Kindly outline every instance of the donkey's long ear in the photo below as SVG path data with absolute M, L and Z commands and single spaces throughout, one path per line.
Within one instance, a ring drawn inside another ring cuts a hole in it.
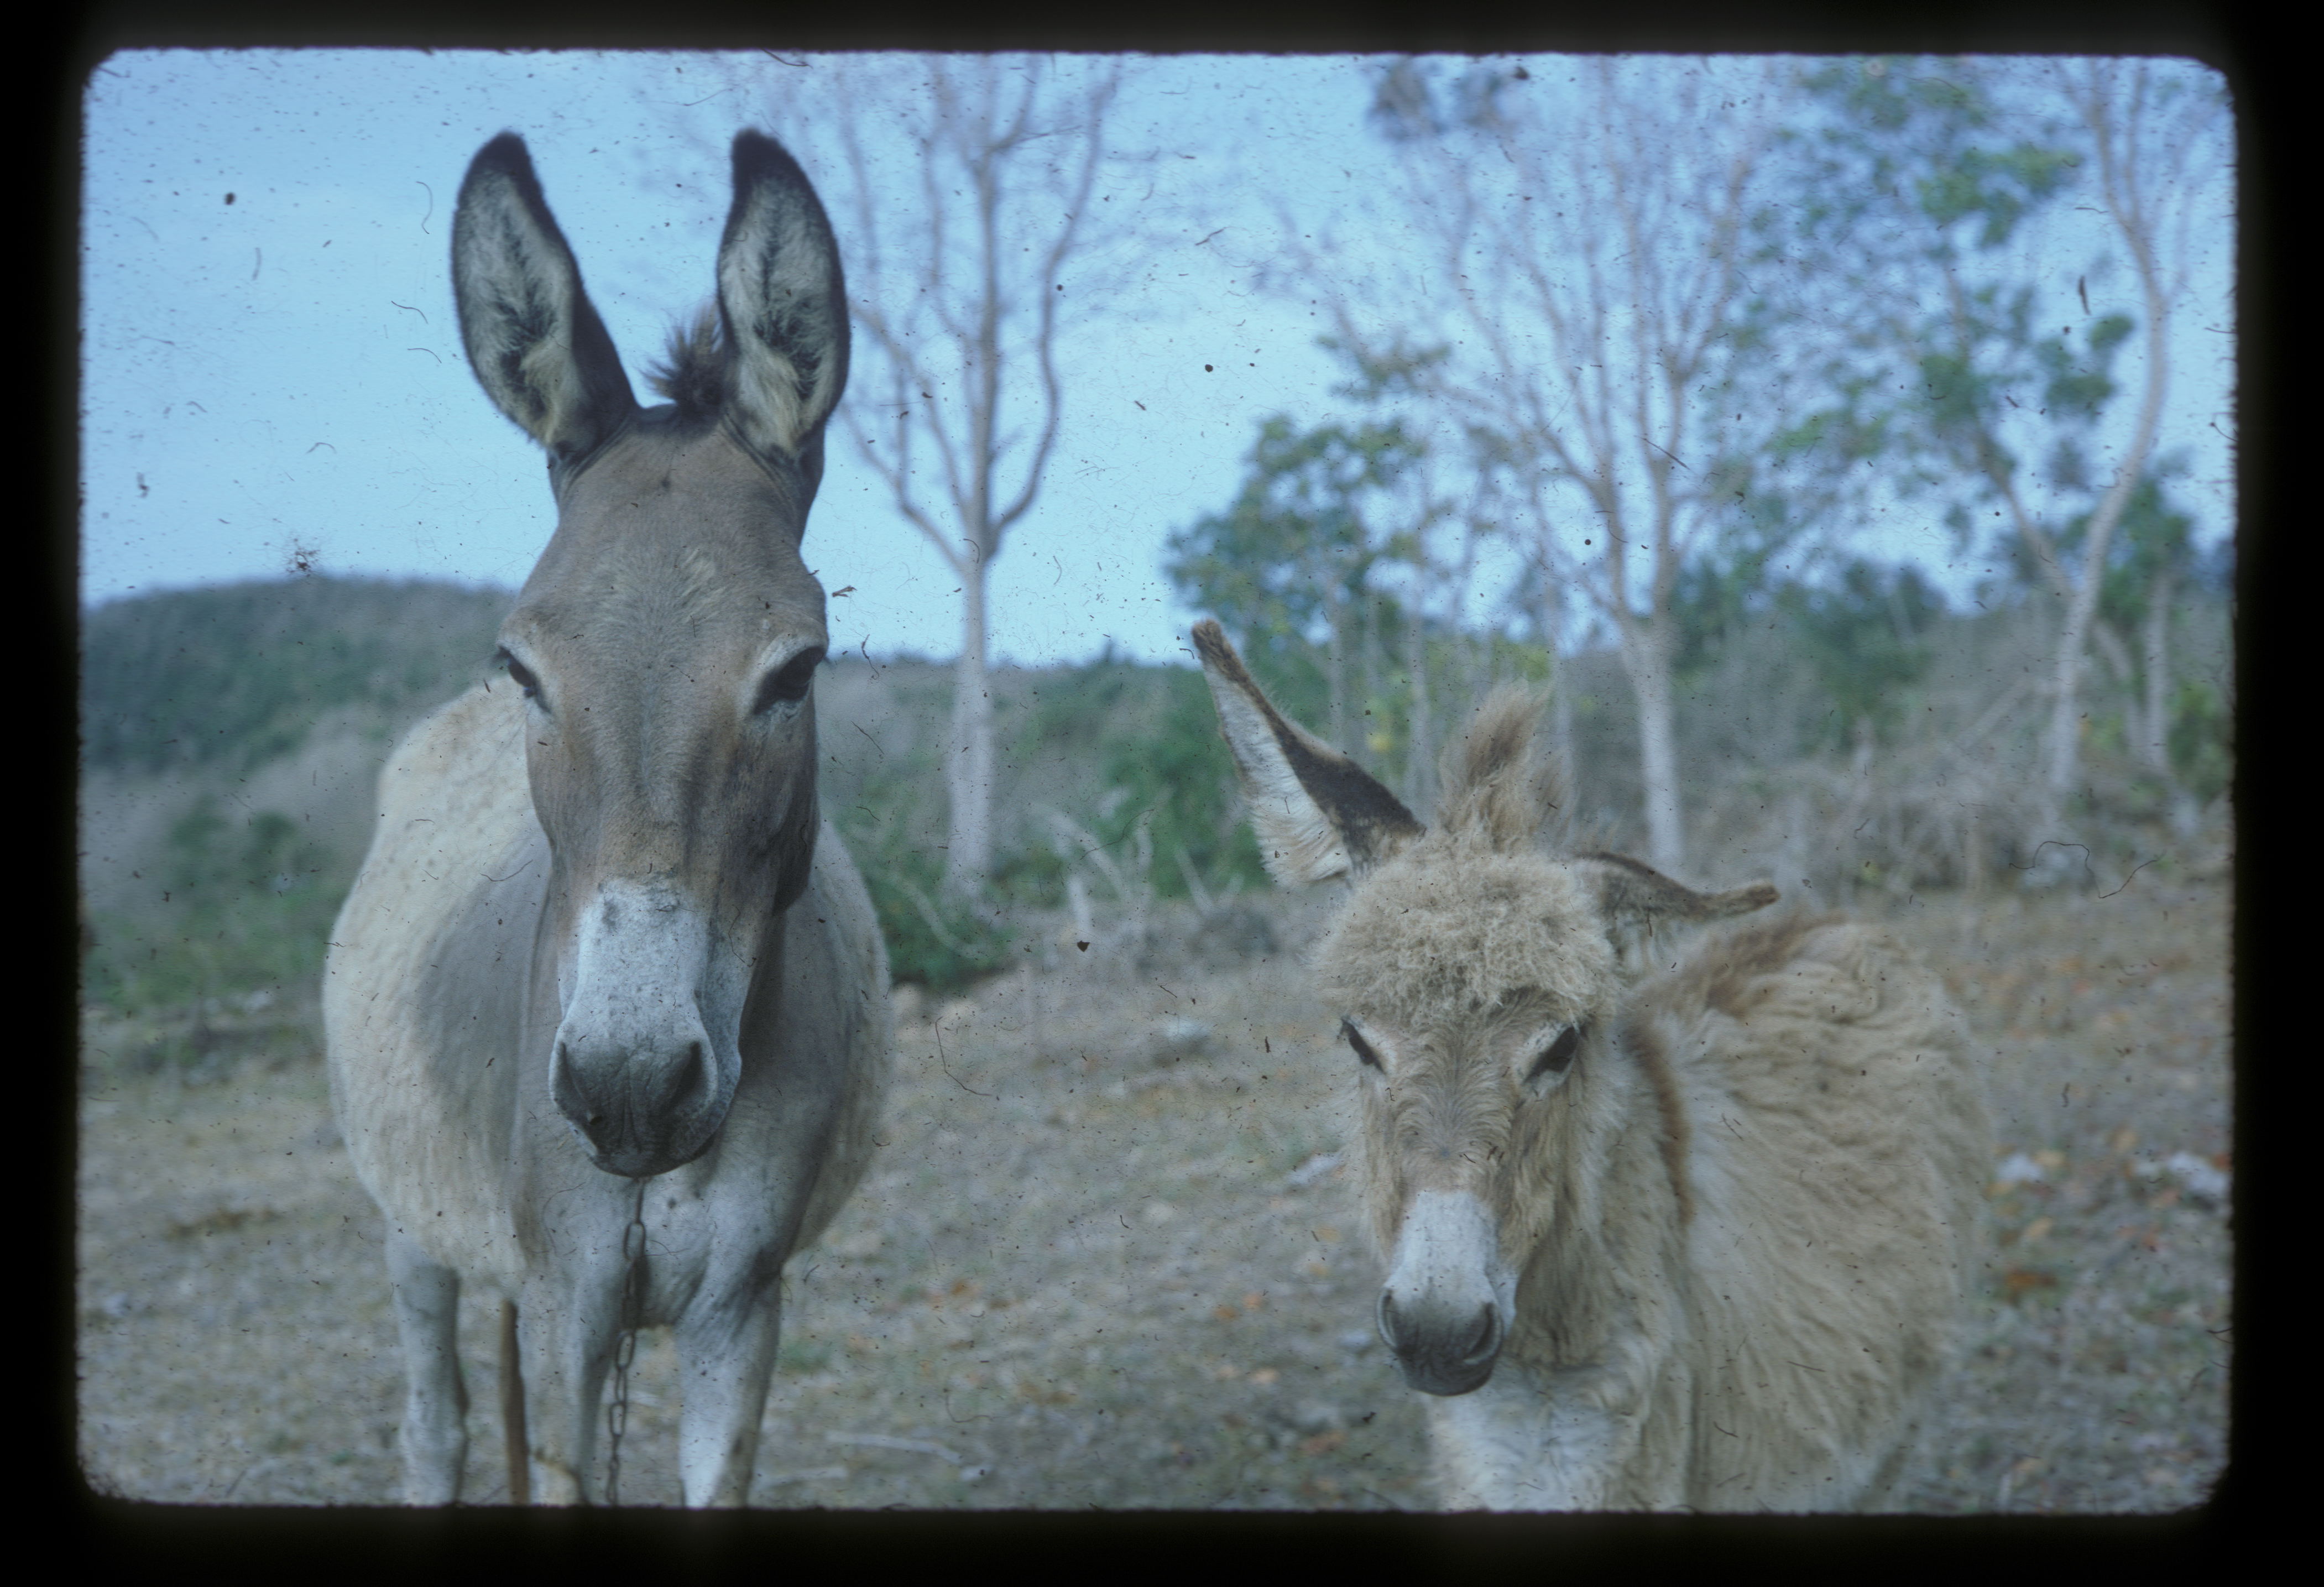
M 1632 858 L 1600 852 L 1576 857 L 1572 866 L 1594 887 L 1610 939 L 1623 949 L 1665 924 L 1698 924 L 1746 914 L 1775 903 L 1780 895 L 1773 884 L 1763 881 L 1717 894 L 1699 893 Z
M 548 207 L 524 142 L 508 132 L 486 143 L 475 157 L 461 189 L 453 222 L 453 279 L 462 337 L 472 367 L 493 403 L 559 460 L 569 463 L 593 449 L 637 407 L 615 347 L 583 288 L 577 264 Z
M 745 129 L 733 143 L 734 198 L 717 263 L 718 300 L 733 363 L 731 411 L 746 442 L 761 450 L 803 456 L 819 473 L 821 427 L 835 407 L 845 386 L 849 359 L 849 323 L 840 258 L 831 226 L 813 187 L 790 154 L 765 134 Z
M 1424 830 L 1394 794 L 1345 757 L 1283 716 L 1265 697 L 1215 621 L 1204 621 L 1194 630 L 1194 638 L 1236 767 L 1256 837 L 1271 874 L 1283 885 L 1309 884 L 1348 872 L 1359 874 L 1385 861 Z

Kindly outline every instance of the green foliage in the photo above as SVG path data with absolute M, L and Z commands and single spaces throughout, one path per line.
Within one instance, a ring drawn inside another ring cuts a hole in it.
M 2059 123 L 2029 123 L 2019 106 L 2005 119 L 1997 100 L 2002 80 L 1986 62 L 1895 58 L 1830 64 L 1803 78 L 1817 115 L 1786 139 L 1792 188 L 1803 201 L 1771 211 L 1767 247 L 1809 247 L 1844 262 L 1836 281 L 1850 293 L 1857 332 L 1819 375 L 1827 394 L 1794 428 L 1788 443 L 1829 476 L 1869 461 L 1900 494 L 1935 494 L 1964 546 L 1982 519 L 1971 509 L 2023 492 L 2028 452 L 2048 458 L 2050 483 L 2070 491 L 2082 488 L 2081 442 L 2116 392 L 2114 361 L 2135 326 L 2120 313 L 2099 316 L 2080 340 L 2036 322 L 2043 284 L 1996 274 L 1997 254 L 2037 213 L 2069 196 L 2083 159 L 2081 129 Z M 1887 372 L 1903 367 L 1918 378 L 1900 382 Z
M 1791 620 L 1800 650 L 1813 669 L 1825 696 L 1831 701 L 1840 743 L 1857 731 L 1873 732 L 1893 724 L 1900 712 L 1904 689 L 1923 676 L 1932 660 L 1924 632 L 1944 614 L 1941 595 L 1910 567 L 1880 568 L 1858 558 L 1845 565 L 1833 583 L 1824 586 L 1792 585 L 1781 591 L 1776 601 Z
M 1263 423 L 1234 503 L 1172 535 L 1165 569 L 1182 602 L 1221 622 L 1272 699 L 1288 716 L 1326 737 L 1409 797 L 1425 797 L 1431 761 L 1489 680 L 1514 677 L 1545 682 L 1552 668 L 1548 650 L 1495 631 L 1471 634 L 1423 614 L 1385 586 L 1380 575 L 1395 568 L 1425 586 L 1443 570 L 1428 563 L 1421 528 L 1443 519 L 1442 504 L 1392 497 L 1427 450 L 1397 419 L 1325 424 L 1302 432 L 1279 415 Z M 1181 783 L 1168 800 L 1130 799 L 1124 820 L 1154 805 L 1157 853 L 1176 842 L 1196 869 L 1257 881 L 1262 874 L 1254 845 L 1211 798 Z M 1360 402 L 1420 394 L 1419 379 L 1444 350 L 1400 347 L 1371 359 L 1326 340 L 1351 363 L 1352 379 L 1337 394 Z M 1190 745 L 1183 777 L 1206 763 L 1224 768 L 1207 698 L 1188 687 L 1155 742 Z M 1503 437 L 1473 427 L 1464 438 L 1478 477 L 1506 486 L 1521 458 Z M 1536 623 L 1549 592 L 1528 581 L 1517 598 Z M 1179 768 L 1139 771 L 1149 783 L 1182 777 Z M 1418 677 L 1425 677 L 1429 731 L 1422 734 Z M 1490 522 L 1472 521 L 1468 532 L 1481 539 L 1496 532 Z M 1332 637 L 1340 638 L 1335 688 Z
M 1108 655 L 1079 668 L 995 676 L 1004 793 L 992 876 L 973 902 L 946 893 L 943 885 L 943 770 L 926 736 L 873 760 L 859 783 L 837 791 L 827 780 L 825 804 L 864 873 L 889 946 L 893 976 L 942 992 L 1019 964 L 1028 946 L 1013 925 L 1028 910 L 1063 908 L 1068 863 L 1083 865 L 1104 900 L 1106 865 L 1057 849 L 1058 835 L 1039 813 L 1044 805 L 1058 807 L 1102 848 L 1105 863 L 1159 898 L 1186 898 L 1195 881 L 1213 893 L 1264 883 L 1264 872 L 1240 817 L 1230 761 L 1202 676 L 1194 669 L 1136 664 Z M 945 693 L 938 674 L 922 699 L 899 698 L 894 706 L 925 720 L 936 720 Z
M 1286 691 L 1285 706 L 1314 718 L 1331 688 L 1315 655 L 1337 615 L 1368 597 L 1374 569 L 1406 548 L 1367 521 L 1372 498 L 1390 486 L 1421 454 L 1421 445 L 1393 420 L 1347 426 L 1333 422 L 1302 433 L 1279 414 L 1264 421 L 1250 453 L 1247 478 L 1231 506 L 1169 535 L 1163 568 L 1182 602 L 1222 623 L 1265 683 Z
M 85 993 L 95 1001 L 123 1008 L 152 1007 L 263 990 L 278 993 L 302 992 L 319 979 L 329 928 L 353 876 L 346 866 L 280 811 L 228 812 L 214 796 L 194 803 L 170 828 L 157 906 L 137 915 L 106 913 L 93 920 L 85 968 Z
M 1189 870 L 1209 889 L 1267 884 L 1263 863 L 1241 815 L 1229 754 L 1217 725 L 1214 706 L 1201 672 L 1187 669 L 1168 669 L 1164 675 L 1165 703 L 1157 731 L 1142 742 L 1115 741 L 1103 761 L 1105 782 L 1121 796 L 1093 834 L 1113 846 L 1130 839 L 1137 821 L 1148 818 L 1152 854 L 1149 883 L 1163 898 L 1189 896 Z
M 1088 808 L 1072 812 L 1114 866 L 1131 871 L 1142 826 L 1149 858 L 1139 883 L 1164 899 L 1190 897 L 1189 871 L 1205 890 L 1221 891 L 1265 882 L 1256 849 L 1242 825 L 1230 757 L 1218 731 L 1213 706 L 1199 669 L 1140 666 L 1109 658 L 1044 677 L 1018 753 L 1027 759 L 1070 760 L 1096 770 L 1095 799 Z M 1013 863 L 1014 887 L 1025 901 L 1051 907 L 1063 900 L 1064 861 L 1056 855 L 1054 835 L 1028 826 L 1021 854 Z
M 1015 936 L 1003 922 L 1001 906 L 965 903 L 945 890 L 941 858 L 917 845 L 885 845 L 858 858 L 889 948 L 891 979 L 919 983 L 934 991 L 952 990 L 1008 968 Z
M 1771 572 L 1787 545 L 1787 538 L 1762 533 L 1733 536 L 1709 553 L 1696 557 L 1682 567 L 1669 595 L 1665 616 L 1677 632 L 1673 665 L 1681 684 L 1692 682 L 1715 664 L 1727 640 L 1769 608 L 1775 597 Z
M 1425 382 L 1429 373 L 1446 363 L 1452 351 L 1449 346 L 1415 347 L 1397 340 L 1383 352 L 1375 355 L 1331 335 L 1318 337 L 1317 346 L 1347 360 L 1351 377 L 1333 391 L 1334 395 L 1359 402 L 1373 402 L 1386 397 L 1425 394 Z
M 1795 139 L 1805 160 L 1802 222 L 1821 232 L 1849 230 L 1904 203 L 1932 226 L 1935 235 L 1921 242 L 1891 233 L 1889 243 L 1957 257 L 1965 233 L 1974 230 L 1970 247 L 1982 253 L 2005 244 L 2031 213 L 2063 191 L 2080 160 L 2052 128 L 2039 128 L 2040 136 L 1997 146 L 1999 115 L 1979 65 L 1954 59 L 1894 58 L 1835 62 L 1810 73 L 1803 85 L 1828 113 L 1821 125 Z
M 2199 577 L 2192 515 L 2177 509 L 2169 499 L 2168 483 L 2176 469 L 2152 469 L 2135 486 L 2112 536 L 2100 589 L 2100 617 L 2126 632 L 2144 623 L 2155 595 L 2191 582 Z M 2085 512 L 2073 519 L 2060 538 L 2061 549 L 2079 553 L 2086 538 L 2090 514 Z
M 2182 681 L 2172 701 L 2167 746 L 2171 762 L 2182 786 L 2199 799 L 2209 799 L 2227 791 L 2233 775 L 2232 714 L 2216 687 L 2200 678 Z
M 114 601 L 83 614 L 80 696 L 85 758 L 93 768 L 144 771 L 213 763 L 235 771 L 295 751 L 316 721 L 337 708 L 364 706 L 385 715 L 413 714 L 457 693 L 481 673 L 511 598 L 506 593 L 417 581 L 358 580 L 316 576 L 286 582 L 252 582 Z
M 943 829 L 944 772 L 935 751 L 924 740 L 902 754 L 881 758 L 844 804 L 825 800 L 824 813 L 837 826 L 863 877 L 886 940 L 892 980 L 922 983 L 935 992 L 954 988 L 1006 968 L 1012 943 L 999 901 L 966 901 L 945 888 L 945 853 L 925 835 Z
M 456 693 L 479 674 L 509 599 L 507 593 L 421 582 L 315 577 L 170 592 L 115 601 L 82 614 L 80 689 L 84 767 L 125 775 L 166 778 L 205 789 L 184 807 L 143 872 L 140 904 L 96 911 L 84 967 L 86 994 L 121 1007 L 147 1007 L 264 990 L 302 995 L 318 978 L 329 927 L 353 874 L 354 856 L 337 853 L 279 810 L 255 810 L 218 790 L 257 765 L 297 752 L 323 717 L 346 711 L 382 741 L 407 719 Z
M 1439 61 L 1403 56 L 1371 69 L 1374 96 L 1368 117 L 1377 134 L 1391 143 L 1444 137 L 1456 133 L 1489 134 L 1507 126 L 1509 119 L 1499 100 L 1512 83 L 1528 79 L 1529 74 L 1522 65 L 1511 67 L 1480 61 L 1452 74 Z

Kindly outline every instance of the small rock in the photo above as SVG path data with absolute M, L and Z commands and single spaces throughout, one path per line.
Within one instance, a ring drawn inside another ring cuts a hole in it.
M 1212 1032 L 1208 1025 L 1199 1020 L 1184 1018 L 1174 1018 L 1165 1022 L 1160 1029 L 1153 1054 L 1153 1062 L 1158 1066 L 1166 1066 L 1200 1056 L 1207 1048 Z
M 1302 1188 L 1322 1178 L 1338 1167 L 1342 1160 L 1342 1153 L 1331 1152 L 1312 1157 L 1285 1177 L 1284 1186 L 1289 1189 Z
M 2181 1150 L 2159 1164 L 2148 1163 L 2140 1165 L 2140 1173 L 2145 1177 L 2158 1177 L 2166 1173 L 2177 1177 L 2191 1198 L 2218 1205 L 2226 1204 L 2230 1181 L 2227 1174 L 2190 1153 Z
M 1303 1433 L 1312 1435 L 1339 1429 L 1346 1426 L 1344 1415 L 1339 1407 L 1329 1402 L 1311 1401 L 1293 1411 L 1289 1418 L 1291 1425 Z
M 1342 1333 L 1338 1337 L 1338 1342 L 1342 1349 L 1353 1353 L 1360 1354 L 1373 1347 L 1378 1342 L 1376 1334 L 1371 1329 L 1353 1329 Z
M 2043 1181 L 2046 1176 L 2044 1169 L 2028 1155 L 2021 1151 L 2013 1154 L 2003 1161 L 1997 1171 L 1996 1182 L 2005 1187 L 2022 1183 Z

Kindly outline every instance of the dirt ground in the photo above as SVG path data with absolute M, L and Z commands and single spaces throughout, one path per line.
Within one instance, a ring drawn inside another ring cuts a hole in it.
M 768 1407 L 754 1502 L 773 1507 L 1425 1509 L 1432 1504 L 1421 1413 L 1370 1330 L 1375 1268 L 1338 1155 L 1354 1089 L 1331 1012 L 1308 997 L 1294 953 L 1232 972 L 1135 974 L 1074 954 L 1055 973 L 1011 975 L 927 1016 L 906 995 L 883 1156 L 825 1241 L 790 1264 L 782 1362 Z M 1997 1255 L 1900 1505 L 1921 1512 L 2167 1510 L 2201 1502 L 2224 1464 L 2229 1338 L 2227 926 L 2222 883 L 2165 885 L 2142 876 L 2115 896 L 1938 898 L 1903 906 L 1896 922 L 1944 972 L 1988 1053 L 2000 1145 L 1989 1197 Z M 202 1065 L 152 1061 L 166 1033 L 92 1017 L 84 1034 L 78 1274 L 81 1463 L 98 1492 L 175 1503 L 382 1504 L 397 1497 L 401 1379 L 375 1212 L 352 1176 L 334 1128 L 311 1021 L 277 1016 Z M 675 1385 L 667 1339 L 643 1336 L 622 1473 L 626 1501 L 675 1504 Z M 464 1298 L 463 1338 L 472 1405 L 468 1497 L 488 1504 L 504 1496 L 487 1304 Z M 1291 943 L 1314 927 L 1314 909 L 1280 922 Z

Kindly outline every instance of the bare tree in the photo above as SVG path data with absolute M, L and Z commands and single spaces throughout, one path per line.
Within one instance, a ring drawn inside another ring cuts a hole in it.
M 2101 60 L 2060 65 L 2061 86 L 2086 128 L 2097 193 L 2133 268 L 2144 323 L 2144 380 L 2134 429 L 2115 460 L 2112 480 L 2093 509 L 2082 539 L 2079 575 L 2070 572 L 2038 520 L 2021 512 L 2021 529 L 2062 598 L 2064 612 L 2054 662 L 2036 839 L 2061 830 L 2064 806 L 2080 779 L 2080 671 L 2097 614 L 2109 543 L 2153 460 L 2171 374 L 2170 329 L 2173 310 L 2189 286 L 2193 198 L 2209 185 L 2191 180 L 2193 164 L 2218 153 L 2211 136 L 2221 106 L 2217 96 L 2182 81 L 2165 81 L 2144 60 Z M 2167 574 L 2158 577 L 2149 650 L 2149 760 L 2160 762 L 2163 735 L 2160 689 L 2170 585 Z
M 2140 757 L 2168 784 L 2168 627 L 2174 592 L 2191 549 L 2191 520 L 2169 505 L 2165 486 L 2178 462 L 2158 451 L 2171 372 L 2172 313 L 2191 283 L 2196 229 L 2217 199 L 2218 92 L 2190 62 L 1890 60 L 1828 65 L 1809 74 L 1809 87 L 1831 118 L 1795 148 L 1812 154 L 1794 179 L 1803 240 L 1841 261 L 1834 283 L 1852 294 L 1858 333 L 1834 360 L 1825 384 L 1838 404 L 1813 417 L 1839 466 L 1888 457 L 1887 480 L 1901 496 L 1946 499 L 1957 550 L 1966 550 L 1989 507 L 2012 577 L 2052 597 L 2055 622 L 2039 686 L 2014 692 L 2048 701 L 2021 804 L 2020 837 L 2036 857 L 2027 881 L 2047 883 L 2080 872 L 2066 807 L 2080 780 L 2086 654 L 2092 647 L 2126 693 L 2140 681 L 2125 637 L 2143 610 L 2145 699 L 2125 707 Z M 2059 249 L 2089 250 L 2085 269 L 2061 263 Z
M 1394 361 L 1413 338 L 1442 340 L 1448 356 L 1411 361 L 1410 386 L 1463 423 L 1499 434 L 1541 484 L 1541 560 L 1611 623 L 1637 706 L 1649 853 L 1658 867 L 1683 866 L 1684 841 L 1674 718 L 1671 595 L 1681 568 L 1748 492 L 1752 444 L 1777 421 L 1764 393 L 1741 401 L 1730 395 L 1755 344 L 1732 334 L 1748 281 L 1748 228 L 1780 80 L 1771 70 L 1598 59 L 1551 74 L 1478 67 L 1443 91 L 1406 60 L 1383 73 L 1374 115 L 1394 152 L 1388 235 L 1418 249 L 1403 298 L 1383 302 L 1377 279 L 1358 284 L 1332 268 L 1336 248 L 1311 251 L 1305 264 L 1328 285 L 1339 337 L 1360 360 Z
M 945 765 L 950 816 L 945 881 L 954 891 L 970 891 L 991 872 L 995 743 L 989 685 L 988 576 L 1010 532 L 1035 504 L 1055 450 L 1063 415 L 1059 342 L 1102 294 L 1090 279 L 1068 282 L 1068 267 L 1087 264 L 1120 228 L 1095 198 L 1122 69 L 1119 62 L 980 56 L 852 58 L 831 63 L 811 117 L 789 92 L 777 118 L 804 143 L 829 137 L 840 156 L 824 182 L 842 231 L 852 308 L 861 334 L 843 425 L 860 456 L 959 581 L 963 627 Z

